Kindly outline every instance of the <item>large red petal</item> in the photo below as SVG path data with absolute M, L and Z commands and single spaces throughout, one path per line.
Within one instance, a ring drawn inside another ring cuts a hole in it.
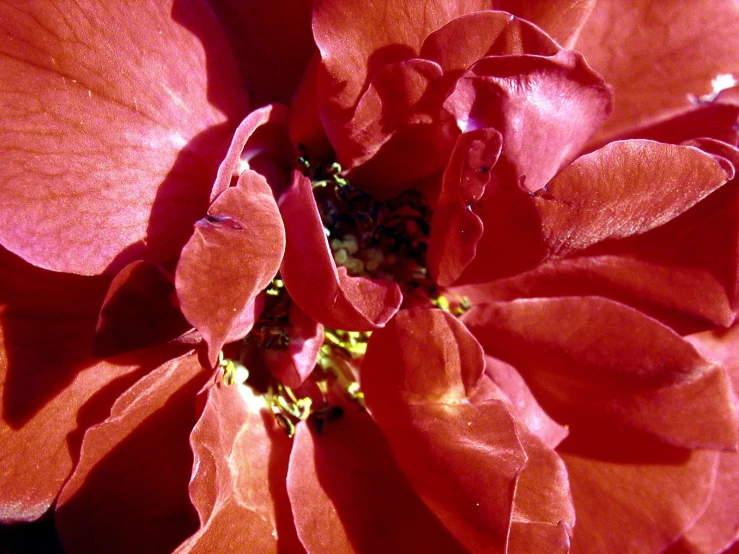
M 304 424 L 298 425 L 288 476 L 288 488 L 299 534 L 308 551 L 317 554 L 325 552 L 351 552 L 372 554 L 378 552 L 410 552 L 451 553 L 465 551 L 418 497 L 397 465 L 386 440 L 370 417 L 353 405 L 344 404 L 343 417 L 325 424 L 319 434 Z
M 0 243 L 36 265 L 60 271 L 92 274 L 116 270 L 138 258 L 162 261 L 174 258 L 187 239 L 193 221 L 205 211 L 211 182 L 229 129 L 222 125 L 227 118 L 244 116 L 246 95 L 218 22 L 200 0 L 181 0 L 114 8 L 92 0 L 55 2 L 54 6 L 44 1 L 4 3 L 0 10 L 2 25 L 0 108 L 3 112 L 0 148 L 4 153 L 0 177 Z
M 579 54 L 569 51 L 561 51 L 549 58 L 534 55 L 487 57 L 474 64 L 457 82 L 454 90 L 444 103 L 445 109 L 454 115 L 462 132 L 490 126 L 500 131 L 503 137 L 502 159 L 507 164 L 505 178 L 511 178 L 521 187 L 531 192 L 541 189 L 562 168 L 571 162 L 612 111 L 612 91 L 601 77 L 590 69 Z
M 292 186 L 280 197 L 280 210 L 284 221 L 287 238 L 287 247 L 281 269 L 281 275 L 292 299 L 311 317 L 322 324 L 339 329 L 365 331 L 376 329 L 384 325 L 397 311 L 402 300 L 402 295 L 396 282 L 349 276 L 343 267 L 337 269 L 324 230 L 309 179 L 295 171 Z
M 193 354 L 161 366 L 144 377 L 120 397 L 113 406 L 110 417 L 102 423 L 88 430 L 83 441 L 80 460 L 74 472 L 60 494 L 56 510 L 56 523 L 65 551 L 69 553 L 168 553 L 197 528 L 197 517 L 189 501 L 187 487 L 192 465 L 192 457 L 187 439 L 196 420 L 195 396 L 206 376 Z
M 464 321 L 489 353 L 510 363 L 522 374 L 545 409 L 559 421 L 589 434 L 603 436 L 620 428 L 648 434 L 679 446 L 719 448 L 734 448 L 738 440 L 739 424 L 728 377 L 723 368 L 706 360 L 687 342 L 668 328 L 636 311 L 606 299 L 595 297 L 569 297 L 495 303 L 474 308 L 464 316 Z
M 611 135 L 692 109 L 691 98 L 712 93 L 711 81 L 719 74 L 739 75 L 739 7 L 736 3 L 719 0 L 708 0 L 697 4 L 667 0 L 599 0 L 574 47 L 584 55 L 590 64 L 614 86 L 617 99 L 615 114 L 605 125 L 599 137 L 604 139 Z
M 494 399 L 471 403 L 467 400 L 479 383 L 484 367 L 482 350 L 463 325 L 450 315 L 440 310 L 402 310 L 384 329 L 375 332 L 370 339 L 360 376 L 368 407 L 387 438 L 399 465 L 423 500 L 465 546 L 474 551 L 502 551 L 510 521 L 513 487 L 526 459 L 514 422 L 503 402 Z
M 212 205 L 207 216 L 197 222 L 193 236 L 183 250 L 175 275 L 175 285 L 183 313 L 190 323 L 200 331 L 208 345 L 208 359 L 214 364 L 223 345 L 230 337 L 231 329 L 239 324 L 245 311 L 254 312 L 251 304 L 261 290 L 265 288 L 277 273 L 285 250 L 285 233 L 276 202 L 269 186 L 262 176 L 249 169 L 241 174 L 237 186 L 226 189 Z
M 567 468 L 577 516 L 572 545 L 572 554 L 588 554 L 594 552 L 606 554 L 621 554 L 625 552 L 661 552 L 689 529 L 704 510 L 713 490 L 719 453 L 708 451 L 692 451 L 675 448 L 653 441 L 616 440 L 612 439 L 606 444 L 595 444 L 589 439 L 579 442 L 569 439 L 558 449 Z
M 0 457 L 3 461 L 3 470 L 0 474 L 0 521 L 11 522 L 36 520 L 48 510 L 70 472 L 78 455 L 81 435 L 88 427 L 105 418 L 114 399 L 137 376 L 164 361 L 174 351 L 142 352 L 135 358 L 123 357 L 104 362 L 93 359 L 91 354 L 96 315 L 105 293 L 108 280 L 60 274 L 37 269 L 0 249 L 0 396 L 2 400 L 0 426 Z
M 478 243 L 483 233 L 483 222 L 472 210 L 472 206 L 482 197 L 491 177 L 491 171 L 497 162 L 501 150 L 502 140 L 500 133 L 493 129 L 482 129 L 461 134 L 457 141 L 443 175 L 441 192 L 433 215 L 427 260 L 427 266 L 439 286 L 449 286 L 459 277 L 464 269 L 475 257 Z
M 205 397 L 205 407 L 189 438 L 194 455 L 194 469 L 190 485 L 190 496 L 199 514 L 201 526 L 197 533 L 188 539 L 177 549 L 176 553 L 246 552 L 275 553 L 279 551 L 300 552 L 285 486 L 288 458 L 292 446 L 286 435 L 275 425 L 272 417 L 266 414 L 264 400 L 254 396 L 250 388 L 238 386 L 225 386 L 219 382 L 213 382 L 202 393 Z

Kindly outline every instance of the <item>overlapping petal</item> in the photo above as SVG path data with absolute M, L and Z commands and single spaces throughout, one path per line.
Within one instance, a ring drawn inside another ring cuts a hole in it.
M 210 382 L 201 394 L 206 398 L 203 411 L 189 438 L 194 456 L 193 474 L 190 484 L 190 497 L 198 512 L 201 524 L 199 531 L 182 544 L 175 552 L 179 554 L 207 553 L 226 549 L 230 552 L 302 552 L 296 535 L 284 482 L 291 445 L 289 440 L 266 413 L 264 402 L 247 388 L 227 387 L 217 382 Z
M 175 273 L 175 285 L 183 313 L 190 323 L 199 330 L 208 346 L 208 360 L 214 365 L 219 352 L 229 337 L 234 326 L 241 326 L 242 314 L 253 311 L 253 301 L 275 276 L 280 266 L 285 248 L 285 232 L 273 194 L 265 179 L 254 171 L 246 170 L 240 176 L 237 186 L 226 189 L 211 206 L 207 216 L 196 223 L 194 235 L 184 248 Z
M 474 308 L 464 316 L 465 323 L 489 353 L 513 365 L 524 377 L 541 403 L 556 420 L 587 433 L 603 436 L 618 429 L 627 429 L 636 434 L 647 434 L 673 444 L 686 447 L 735 448 L 738 440 L 739 422 L 731 388 L 725 369 L 701 357 L 691 345 L 670 329 L 634 310 L 606 299 L 595 297 L 569 297 L 493 303 Z
M 500 0 L 497 7 L 533 23 L 544 30 L 564 47 L 569 48 L 575 43 L 582 29 L 587 23 L 590 15 L 596 3 L 596 0 L 558 0 L 543 2 L 532 0 Z
M 390 281 L 350 276 L 344 267 L 337 268 L 328 243 L 309 179 L 294 171 L 292 186 L 280 197 L 280 208 L 287 237 L 287 248 L 281 268 L 281 274 L 291 298 L 309 315 L 320 323 L 339 329 L 366 331 L 380 328 L 396 313 L 402 300 L 402 295 L 397 284 Z
M 246 110 L 246 91 L 240 82 L 224 36 L 210 10 L 199 0 L 180 0 L 144 5 L 112 7 L 90 0 L 79 2 L 9 2 L 0 7 L 3 40 L 0 49 L 0 104 L 3 113 L 0 146 L 4 154 L 0 178 L 0 243 L 39 267 L 85 274 L 112 273 L 131 261 L 142 258 L 160 262 L 173 259 L 188 237 L 191 224 L 205 211 L 213 175 L 222 154 L 221 145 L 228 135 L 227 118 L 242 117 Z M 217 71 L 218 80 L 208 79 L 209 70 Z
M 398 463 L 422 499 L 464 545 L 473 551 L 503 552 L 511 515 L 514 484 L 526 461 L 526 456 L 518 436 L 515 423 L 502 401 L 493 399 L 472 403 L 468 399 L 475 391 L 484 370 L 483 354 L 479 345 L 456 319 L 441 310 L 402 310 L 385 328 L 374 333 L 370 340 L 360 376 L 368 407 L 388 440 Z
M 105 421 L 91 428 L 85 433 L 79 462 L 59 496 L 55 516 L 57 526 L 65 551 L 71 553 L 127 552 L 169 553 L 197 528 L 197 517 L 187 495 L 187 486 L 193 461 L 188 442 L 190 432 L 196 420 L 195 396 L 207 376 L 193 354 L 163 364 L 145 376 L 119 397 Z

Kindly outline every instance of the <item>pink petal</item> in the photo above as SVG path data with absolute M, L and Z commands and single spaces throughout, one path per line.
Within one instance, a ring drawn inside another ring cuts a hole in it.
M 560 0 L 541 2 L 534 0 L 502 0 L 499 4 L 499 8 L 531 22 L 543 29 L 563 46 L 569 49 L 574 44 L 587 21 L 596 3 L 596 0 Z
M 147 262 L 133 262 L 116 275 L 109 289 L 102 307 L 96 328 L 94 350 L 97 357 L 106 357 L 148 346 L 152 346 L 172 340 L 191 328 L 171 299 L 175 289 L 172 279 L 160 266 Z
M 249 89 L 253 104 L 257 106 L 277 101 L 287 104 L 295 91 L 315 46 L 312 39 L 310 3 L 297 0 L 289 0 L 278 5 L 262 2 L 243 2 L 235 0 L 208 1 L 228 34 L 229 43 L 239 64 L 241 74 Z
M 597 4 L 574 46 L 587 59 L 589 64 L 614 86 L 617 99 L 616 110 L 599 135 L 601 139 L 692 109 L 691 98 L 712 93 L 711 81 L 719 74 L 739 75 L 739 6 L 734 2 L 708 0 L 698 4 L 663 0 L 656 2 L 641 0 L 600 0 Z
M 562 168 L 571 162 L 612 111 L 612 92 L 599 75 L 593 72 L 578 54 L 570 51 L 561 51 L 549 58 L 533 55 L 488 57 L 474 64 L 459 80 L 444 106 L 456 119 L 462 131 L 491 127 L 500 131 L 503 138 L 502 160 L 506 163 L 509 174 L 504 175 L 531 192 L 541 189 Z
M 482 197 L 491 177 L 491 171 L 497 162 L 502 142 L 501 135 L 493 129 L 481 129 L 463 134 L 458 138 L 442 179 L 442 188 L 433 216 L 427 258 L 427 266 L 439 286 L 449 286 L 459 277 L 464 269 L 475 258 L 477 245 L 483 233 L 483 222 L 472 210 L 472 206 Z
M 0 242 L 38 267 L 87 274 L 115 271 L 137 258 L 161 262 L 174 258 L 187 239 L 191 224 L 205 211 L 211 179 L 222 154 L 219 150 L 229 131 L 223 122 L 246 111 L 246 98 L 223 35 L 210 11 L 199 0 L 171 1 L 114 10 L 99 2 L 85 0 L 78 2 L 5 4 L 0 10 L 0 20 L 4 21 L 0 73 L 4 84 L 0 96 L 3 111 L 1 149 L 5 153 L 0 176 Z
M 225 386 L 219 380 L 208 385 L 202 394 L 205 398 L 205 407 L 189 438 L 194 456 L 193 472 L 190 484 L 190 496 L 200 518 L 201 526 L 197 533 L 188 539 L 175 551 L 179 554 L 201 552 L 234 551 L 274 552 L 283 551 L 298 552 L 302 550 L 296 536 L 285 485 L 285 479 L 291 443 L 266 412 L 263 400 L 254 396 L 249 387 Z
M 559 451 L 566 465 L 577 514 L 577 523 L 573 532 L 572 554 L 588 554 L 594 552 L 606 554 L 621 554 L 625 552 L 661 552 L 680 536 L 703 512 L 712 492 L 719 454 L 711 451 L 692 451 L 669 447 L 656 441 L 635 441 L 631 438 L 621 442 L 616 440 L 604 445 L 593 445 L 591 441 L 569 444 L 570 438 Z
M 343 404 L 343 417 L 324 425 L 320 433 L 313 431 L 305 424 L 298 424 L 288 475 L 288 488 L 299 534 L 309 552 L 353 552 L 362 553 L 391 552 L 409 552 L 452 553 L 465 551 L 418 497 L 397 465 L 386 440 L 370 417 L 353 405 Z
M 668 328 L 636 311 L 606 299 L 595 297 L 570 297 L 494 303 L 474 308 L 464 315 L 464 321 L 489 354 L 510 363 L 520 372 L 544 408 L 558 421 L 589 434 L 602 436 L 621 428 L 659 438 L 676 445 L 689 447 L 734 448 L 738 442 L 739 424 L 727 374 L 723 368 L 706 360 L 687 342 Z
M 668 554 L 686 554 L 690 553 L 699 554 L 710 552 L 721 552 L 735 540 L 739 539 L 739 516 L 735 508 L 739 505 L 739 454 L 732 452 L 722 452 L 720 456 L 716 479 L 712 495 L 707 509 L 693 526 L 671 547 L 664 552 Z
M 263 107 L 250 113 L 241 123 L 234 133 L 228 150 L 218 169 L 216 179 L 211 192 L 211 201 L 215 200 L 218 196 L 231 186 L 234 179 L 238 179 L 244 170 L 244 162 L 249 162 L 249 158 L 256 153 L 244 149 L 258 130 L 272 127 L 285 128 L 288 120 L 288 111 L 285 106 L 278 104 Z M 257 144 L 254 148 L 261 150 Z
M 539 29 L 527 21 L 511 17 L 508 13 L 492 11 L 479 11 L 456 18 L 432 33 L 425 39 L 420 51 L 420 57 L 439 63 L 446 75 L 456 77 L 483 57 L 492 56 L 532 54 L 546 56 L 551 56 L 560 50 L 559 46 Z
M 173 353 L 172 349 L 140 353 L 137 358 L 121 357 L 103 363 L 91 357 L 92 341 L 97 313 L 105 293 L 107 280 L 59 274 L 35 268 L 0 249 L 0 393 L 2 403 L 0 426 L 0 457 L 3 461 L 3 470 L 0 476 L 0 522 L 33 521 L 47 512 L 72 469 L 78 455 L 81 435 L 88 427 L 104 419 L 114 398 L 137 376 L 160 363 Z
M 279 268 L 285 248 L 285 236 L 277 205 L 267 182 L 258 173 L 248 170 L 240 175 L 238 185 L 225 190 L 210 207 L 208 215 L 196 223 L 195 233 L 183 250 L 175 275 L 175 285 L 184 315 L 200 332 L 208 345 L 208 360 L 214 364 L 223 345 L 228 339 L 232 328 L 238 325 L 244 311 L 254 311 L 250 304 L 275 276 Z
M 724 158 L 716 158 L 693 147 L 671 145 L 639 140 L 612 143 L 593 153 L 580 158 L 556 177 L 537 197 L 535 201 L 542 223 L 542 233 L 549 255 L 562 255 L 585 247 L 608 238 L 621 238 L 647 231 L 665 223 L 694 205 L 734 176 L 734 168 Z
M 323 67 L 318 76 L 319 112 L 330 141 L 334 146 L 341 145 L 347 130 L 345 126 L 358 99 L 375 72 L 384 65 L 405 61 L 417 56 L 423 41 L 429 34 L 453 19 L 464 14 L 493 7 L 489 0 L 466 0 L 450 3 L 420 3 L 400 4 L 349 2 L 333 0 L 322 0 L 314 3 L 313 26 L 314 37 L 321 54 Z
M 291 297 L 305 313 L 322 324 L 339 329 L 365 331 L 376 329 L 383 326 L 397 311 L 402 300 L 402 295 L 397 284 L 389 281 L 349 276 L 343 267 L 337 269 L 328 244 L 309 179 L 295 171 L 292 186 L 282 196 L 279 203 L 287 237 L 287 247 L 281 269 L 281 274 Z
M 60 537 L 66 552 L 73 554 L 85 552 L 94 553 L 169 552 L 197 528 L 197 517 L 189 501 L 186 488 L 193 462 L 187 439 L 196 420 L 195 397 L 206 375 L 193 354 L 167 363 L 145 376 L 118 398 L 108 419 L 87 431 L 84 438 L 79 463 L 59 496 L 55 518 Z
M 542 408 L 523 379 L 513 366 L 490 356 L 485 356 L 485 374 L 504 393 L 507 404 L 513 415 L 532 433 L 549 448 L 555 448 L 568 434 L 567 429 L 553 420 Z
M 450 315 L 440 310 L 402 310 L 384 329 L 374 332 L 370 340 L 360 376 L 368 407 L 387 438 L 399 465 L 421 498 L 467 548 L 480 551 L 502 551 L 510 520 L 513 487 L 526 459 L 512 418 L 502 402 L 494 399 L 472 403 L 466 399 L 474 393 L 484 368 L 482 349 L 462 325 Z
M 323 326 L 311 318 L 300 309 L 298 305 L 294 303 L 290 305 L 289 318 L 290 327 L 289 332 L 290 340 L 286 349 L 265 349 L 263 353 L 265 362 L 271 373 L 275 377 L 284 385 L 294 389 L 299 387 L 312 372 L 315 368 L 324 338 Z

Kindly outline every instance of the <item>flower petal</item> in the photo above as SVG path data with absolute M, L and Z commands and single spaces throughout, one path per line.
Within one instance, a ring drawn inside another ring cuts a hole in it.
M 713 490 L 719 453 L 699 450 L 691 451 L 671 447 L 655 441 L 635 441 L 633 437 L 622 440 L 612 439 L 605 444 L 595 444 L 590 437 L 579 442 L 568 438 L 558 450 L 566 465 L 577 515 L 577 524 L 573 532 L 572 554 L 587 554 L 593 552 L 608 554 L 621 554 L 625 552 L 661 552 L 679 537 L 703 512 Z
M 612 93 L 601 77 L 590 69 L 579 54 L 569 51 L 561 51 L 550 57 L 528 55 L 489 57 L 484 58 L 471 67 L 457 82 L 454 90 L 446 100 L 443 107 L 456 118 L 462 132 L 491 126 L 501 132 L 503 139 L 502 159 L 507 167 L 503 178 L 510 178 L 522 188 L 531 192 L 541 189 L 561 169 L 574 159 L 612 110 Z
M 337 268 L 324 232 L 322 224 L 309 179 L 295 171 L 292 185 L 282 196 L 279 203 L 287 237 L 287 247 L 281 269 L 281 274 L 290 295 L 303 311 L 318 322 L 337 329 L 367 331 L 381 327 L 396 313 L 402 300 L 402 295 L 397 284 L 389 281 L 349 276 L 343 267 Z
M 249 387 L 233 386 L 228 387 L 219 382 L 213 382 L 201 393 L 205 398 L 205 407 L 189 438 L 194 456 L 193 474 L 190 483 L 190 496 L 201 520 L 201 526 L 197 533 L 188 539 L 176 550 L 177 554 L 214 552 L 226 548 L 230 551 L 276 552 L 281 551 L 300 552 L 284 481 L 286 473 L 291 444 L 286 435 L 274 425 L 272 417 L 266 413 L 264 400 L 254 396 Z
M 56 523 L 65 551 L 70 553 L 129 552 L 169 552 L 197 528 L 197 517 L 187 495 L 187 486 L 192 466 L 192 456 L 188 443 L 188 436 L 196 420 L 195 397 L 206 376 L 194 355 L 188 355 L 159 367 L 141 379 L 116 401 L 107 420 L 87 431 L 83 441 L 80 460 L 74 472 L 60 494 L 56 510 Z
M 230 46 L 238 62 L 243 78 L 249 89 L 253 106 L 259 106 L 272 102 L 289 103 L 314 49 L 311 29 L 311 4 L 300 0 L 290 0 L 277 6 L 262 2 L 244 2 L 236 0 L 217 1 L 209 0 L 208 3 L 215 12 L 228 35 Z
M 191 328 L 180 311 L 171 301 L 175 289 L 171 277 L 165 273 L 162 267 L 152 263 L 140 261 L 131 263 L 113 279 L 100 312 L 95 334 L 94 354 L 99 357 L 106 357 L 141 348 L 167 342 L 174 339 Z
M 565 48 L 571 48 L 578 37 L 582 28 L 586 23 L 596 3 L 596 0 L 558 0 L 543 2 L 532 0 L 502 0 L 499 4 L 499 8 L 531 22 L 544 30 Z
M 35 265 L 49 269 L 87 274 L 116 271 L 131 261 L 141 258 L 160 262 L 173 259 L 187 239 L 192 222 L 206 210 L 210 183 L 229 129 L 222 125 L 229 117 L 242 116 L 246 109 L 245 91 L 216 20 L 200 0 L 169 1 L 114 10 L 95 0 L 65 1 L 51 5 L 44 2 L 17 2 L 0 7 L 3 37 L 0 58 L 2 124 L 0 147 L 5 154 L 0 174 L 0 243 Z M 218 79 L 210 79 L 208 70 L 217 71 Z
M 418 497 L 397 465 L 386 440 L 369 415 L 350 404 L 343 404 L 343 416 L 323 425 L 320 432 L 312 430 L 305 424 L 298 424 L 288 476 L 288 488 L 299 534 L 309 552 L 355 552 L 359 553 L 392 552 L 409 552 L 452 553 L 465 551 Z
M 260 291 L 265 288 L 277 273 L 285 250 L 285 233 L 278 209 L 271 190 L 262 176 L 248 169 L 240 175 L 237 186 L 226 189 L 212 205 L 207 216 L 196 223 L 195 233 L 183 250 L 175 275 L 175 285 L 184 315 L 200 332 L 208 345 L 208 360 L 214 365 L 219 352 L 229 336 L 232 328 L 237 325 L 244 310 L 254 311 L 249 307 Z
M 739 422 L 726 372 L 723 368 L 706 360 L 687 342 L 668 328 L 632 309 L 603 298 L 593 297 L 559 298 L 523 300 L 476 307 L 465 314 L 464 321 L 489 354 L 512 364 L 522 375 L 546 410 L 558 421 L 587 433 L 603 435 L 621 428 L 647 434 L 679 446 L 717 448 L 734 448 L 739 440 Z
M 709 0 L 701 3 L 698 10 L 695 4 L 665 0 L 598 0 L 574 47 L 585 56 L 589 64 L 614 86 L 617 99 L 616 110 L 597 137 L 601 139 L 692 109 L 691 99 L 713 92 L 711 80 L 720 74 L 739 75 L 739 6 L 734 2 Z
M 502 551 L 510 521 L 513 486 L 526 460 L 513 420 L 502 401 L 492 399 L 471 404 L 467 399 L 480 381 L 484 366 L 481 348 L 456 319 L 441 310 L 402 310 L 384 329 L 374 332 L 370 339 L 360 376 L 368 407 L 388 440 L 398 463 L 422 499 L 464 545 L 474 551 Z
M 81 277 L 40 270 L 0 249 L 0 396 L 2 403 L 0 426 L 0 457 L 3 461 L 3 471 L 0 475 L 0 522 L 33 521 L 47 512 L 72 469 L 78 454 L 81 435 L 88 427 L 105 418 L 114 398 L 137 376 L 160 363 L 173 351 L 143 352 L 135 358 L 121 357 L 104 362 L 91 358 L 91 351 L 96 315 L 105 293 L 107 279 Z
M 501 151 L 502 139 L 500 133 L 493 129 L 480 129 L 462 134 L 457 140 L 443 175 L 441 192 L 433 215 L 427 260 L 427 266 L 439 286 L 449 286 L 459 277 L 466 266 L 474 259 L 478 243 L 483 233 L 483 223 L 471 208 L 483 195 Z

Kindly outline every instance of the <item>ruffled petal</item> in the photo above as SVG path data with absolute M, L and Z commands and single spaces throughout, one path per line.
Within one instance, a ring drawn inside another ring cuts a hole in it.
M 84 437 L 79 463 L 60 494 L 56 508 L 55 521 L 66 553 L 128 553 L 132 552 L 169 553 L 198 527 L 196 513 L 189 501 L 187 488 L 193 461 L 188 442 L 189 433 L 196 421 L 195 397 L 206 376 L 193 354 L 167 363 L 145 376 L 118 398 L 108 419 L 88 430 Z
M 193 474 L 190 483 L 190 497 L 200 517 L 201 525 L 197 533 L 185 541 L 175 552 L 179 554 L 207 553 L 220 551 L 273 553 L 285 551 L 300 553 L 302 549 L 295 533 L 285 482 L 289 454 L 292 446 L 286 435 L 275 425 L 271 416 L 267 414 L 264 400 L 254 396 L 249 387 L 229 386 L 214 381 L 201 393 L 205 398 L 205 407 L 189 438 L 194 456 Z
M 312 318 L 323 324 L 337 329 L 367 331 L 382 327 L 398 310 L 403 297 L 397 284 L 389 281 L 349 276 L 344 266 L 337 268 L 325 235 L 319 212 L 313 195 L 310 180 L 294 171 L 292 187 L 280 198 L 280 208 L 287 236 L 287 248 L 281 268 L 281 274 L 291 298 Z
M 719 74 L 739 75 L 739 6 L 734 2 L 710 0 L 695 4 L 683 2 L 635 0 L 599 0 L 574 46 L 588 61 L 614 87 L 617 99 L 615 112 L 597 136 L 601 139 L 692 109 L 692 100 L 712 92 L 712 80 Z
M 454 116 L 462 132 L 491 126 L 501 132 L 503 139 L 502 160 L 505 164 L 502 178 L 511 179 L 521 187 L 531 192 L 541 189 L 561 169 L 572 161 L 611 112 L 613 102 L 611 90 L 601 77 L 590 69 L 579 54 L 569 51 L 561 51 L 549 58 L 534 55 L 487 57 L 474 64 L 456 83 L 454 90 L 444 103 L 444 108 Z
M 285 232 L 273 194 L 264 177 L 248 169 L 239 176 L 238 185 L 223 192 L 212 205 L 207 216 L 196 223 L 194 235 L 185 247 L 175 272 L 175 285 L 183 313 L 190 323 L 198 329 L 208 345 L 208 360 L 214 364 L 223 345 L 229 337 L 232 328 L 239 324 L 243 311 L 253 312 L 251 304 L 259 293 L 275 276 L 280 266 L 285 248 Z
M 171 277 L 157 264 L 139 261 L 131 263 L 114 277 L 104 301 L 96 327 L 94 349 L 95 355 L 102 358 L 145 347 L 167 342 L 176 338 L 191 328 L 180 311 L 172 302 L 174 287 Z
M 502 140 L 500 133 L 493 129 L 481 129 L 461 134 L 457 141 L 443 175 L 441 192 L 433 216 L 426 264 L 437 284 L 441 286 L 449 286 L 459 277 L 465 268 L 475 257 L 478 243 L 483 233 L 483 221 L 472 211 L 472 206 L 482 197 L 491 177 L 491 171 L 497 162 L 501 150 Z
M 556 420 L 591 436 L 605 436 L 619 429 L 627 429 L 636 435 L 645 433 L 676 445 L 686 447 L 735 448 L 739 439 L 739 422 L 728 376 L 722 367 L 705 359 L 687 342 L 668 328 L 636 311 L 606 299 L 595 297 L 571 297 L 494 303 L 473 308 L 462 318 L 488 353 L 511 364 L 522 374 L 542 405 Z
M 386 440 L 368 414 L 358 410 L 356 406 L 343 403 L 343 417 L 326 423 L 319 432 L 302 423 L 297 428 L 288 476 L 288 487 L 299 535 L 310 553 L 339 552 L 357 553 L 396 552 L 460 553 L 465 551 L 419 498 L 397 465 Z
M 85 0 L 78 2 L 4 4 L 0 11 L 3 35 L 0 59 L 2 121 L 0 145 L 4 159 L 0 173 L 0 243 L 39 267 L 90 275 L 116 271 L 137 258 L 161 262 L 173 259 L 187 239 L 193 222 L 206 210 L 213 175 L 222 154 L 221 146 L 230 131 L 223 122 L 246 113 L 246 94 L 218 23 L 201 0 L 171 1 L 114 10 L 99 2 Z M 217 70 L 217 79 L 209 78 Z
M 105 293 L 108 280 L 67 275 L 37 269 L 0 249 L 0 397 L 2 401 L 0 425 L 0 457 L 3 461 L 3 470 L 0 474 L 0 522 L 33 521 L 47 512 L 72 469 L 78 455 L 81 435 L 90 426 L 105 418 L 114 399 L 136 378 L 174 354 L 173 349 L 139 353 L 136 357 L 120 357 L 104 362 L 93 359 L 91 354 L 96 315 Z
M 361 370 L 360 377 L 368 408 L 387 438 L 399 465 L 422 499 L 464 545 L 474 551 L 503 551 L 511 515 L 513 486 L 526 460 L 514 422 L 504 404 L 495 398 L 470 404 L 468 398 L 476 389 L 485 367 L 481 347 L 456 319 L 442 310 L 403 310 L 383 329 L 372 334 Z
M 572 554 L 640 552 L 662 552 L 685 532 L 704 511 L 713 489 L 719 453 L 710 451 L 691 451 L 667 446 L 655 441 L 636 441 L 632 438 L 618 439 L 612 438 L 603 444 L 596 443 L 590 438 L 577 442 L 569 438 L 558 451 L 566 465 L 577 514 L 577 523 L 573 532 Z

